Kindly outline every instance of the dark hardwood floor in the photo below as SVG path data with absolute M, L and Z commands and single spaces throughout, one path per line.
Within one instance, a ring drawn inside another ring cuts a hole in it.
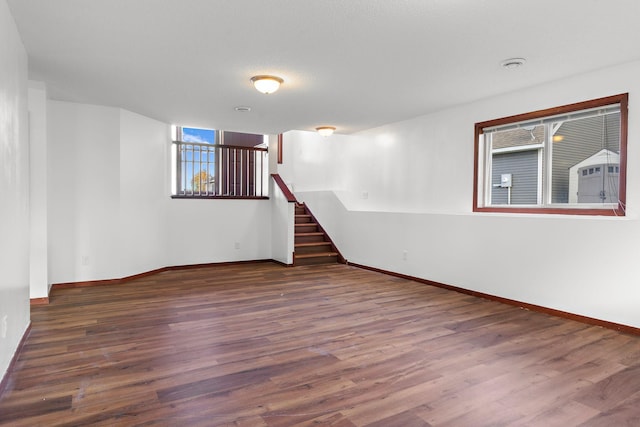
M 440 426 L 640 426 L 640 338 L 377 273 L 339 264 L 286 268 L 269 262 L 164 272 L 117 285 L 56 289 L 51 296 L 51 305 L 32 307 L 32 330 L 10 376 L 5 393 L 0 398 L 0 424 L 13 426 L 150 425 L 189 426 Z

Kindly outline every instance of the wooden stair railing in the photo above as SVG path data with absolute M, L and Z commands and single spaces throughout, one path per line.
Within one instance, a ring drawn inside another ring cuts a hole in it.
M 346 262 L 331 240 L 304 203 L 296 203 L 295 210 L 295 234 L 294 265 L 309 265 L 333 263 L 339 262 L 346 263 Z
M 288 202 L 293 202 L 297 203 L 297 200 L 293 194 L 284 182 L 282 178 L 281 178 L 279 174 L 273 174 L 271 175 L 276 184 L 280 189 L 284 195 Z

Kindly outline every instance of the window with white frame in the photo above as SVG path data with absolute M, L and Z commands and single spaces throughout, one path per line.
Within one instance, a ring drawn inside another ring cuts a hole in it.
M 545 213 L 599 215 L 625 215 L 626 175 L 626 138 L 628 93 L 479 123 L 475 124 L 474 212 Z

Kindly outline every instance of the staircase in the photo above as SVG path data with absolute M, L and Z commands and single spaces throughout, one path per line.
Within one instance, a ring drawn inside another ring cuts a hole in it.
M 296 203 L 295 212 L 294 266 L 345 262 L 333 244 L 322 228 L 317 222 L 304 203 Z

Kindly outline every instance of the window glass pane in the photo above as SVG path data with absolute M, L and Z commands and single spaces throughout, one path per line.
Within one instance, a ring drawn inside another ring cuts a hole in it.
M 215 144 L 215 131 L 210 129 L 204 129 L 192 128 L 182 127 L 182 141 L 187 142 L 204 143 Z
M 180 145 L 180 169 L 181 173 L 180 186 L 181 192 L 210 195 L 215 193 L 215 147 L 199 144 L 215 144 L 215 131 L 210 129 L 204 129 L 183 127 L 181 130 L 181 141 L 184 143 Z
M 553 131 L 551 165 L 552 170 L 551 181 L 552 203 L 617 203 L 618 197 L 619 177 L 614 168 L 619 165 L 620 157 L 620 113 L 616 113 L 554 123 L 549 127 Z
M 491 187 L 491 205 L 533 205 L 538 204 L 540 199 L 539 194 L 542 183 L 542 177 L 540 165 L 541 145 L 544 141 L 544 125 L 498 131 L 490 133 L 492 150 Z

